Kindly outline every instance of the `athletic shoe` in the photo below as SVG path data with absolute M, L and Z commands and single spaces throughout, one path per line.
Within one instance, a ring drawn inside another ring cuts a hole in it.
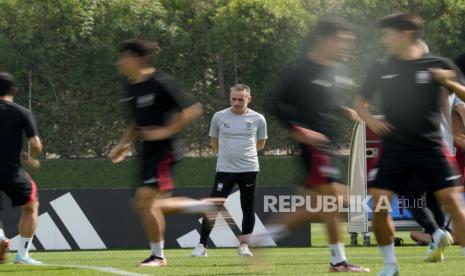
M 451 235 L 448 231 L 443 231 L 442 235 L 441 236 L 437 242 L 435 241 L 432 242 L 425 258 L 425 262 L 442 262 L 444 258 L 444 255 L 443 255 L 445 247 L 447 247 L 453 244 L 453 239 Z
M 207 257 L 207 248 L 202 244 L 198 244 L 193 250 L 191 253 L 191 257 Z
M 31 265 L 41 265 L 44 263 L 39 261 L 38 261 L 31 258 L 30 256 L 26 257 L 21 257 L 18 255 L 17 254 L 14 260 L 14 264 Z
M 252 257 L 253 255 L 248 246 L 248 244 L 241 244 L 238 248 L 238 253 L 241 257 L 242 256 Z
M 377 276 L 399 276 L 400 271 L 399 266 L 395 263 L 391 264 L 384 264 L 383 268 L 382 269 L 378 274 Z
M 352 264 L 346 261 L 344 261 L 339 263 L 332 265 L 334 264 L 330 263 L 329 272 L 358 272 L 362 273 L 366 272 L 370 272 L 370 269 L 368 268 L 363 267 L 355 265 Z
M 3 263 L 7 261 L 8 257 L 7 258 L 7 253 L 9 249 L 10 241 L 9 239 L 4 239 L 0 241 L 0 263 Z
M 146 259 L 142 261 L 139 265 L 139 267 L 166 267 L 167 265 L 166 259 L 158 257 L 154 255 L 151 255 Z

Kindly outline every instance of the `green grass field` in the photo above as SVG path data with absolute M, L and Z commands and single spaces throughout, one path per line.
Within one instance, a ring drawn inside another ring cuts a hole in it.
M 168 262 L 168 267 L 162 268 L 139 268 L 135 265 L 147 256 L 148 250 L 50 252 L 36 252 L 32 253 L 35 258 L 51 265 L 43 266 L 22 266 L 10 264 L 0 265 L 0 275 L 32 275 L 36 276 L 55 275 L 131 275 L 135 276 L 140 275 L 332 275 L 328 273 L 329 252 L 325 245 L 324 228 L 318 224 L 312 224 L 312 242 L 314 246 L 310 248 L 269 248 L 257 251 L 253 250 L 256 256 L 249 258 L 239 257 L 235 248 L 229 249 L 209 249 L 209 258 L 189 258 L 190 249 L 176 249 L 166 250 L 166 255 Z M 402 232 L 397 235 L 403 238 L 407 245 L 396 248 L 397 255 L 401 268 L 401 275 L 465 275 L 464 258 L 459 247 L 455 246 L 447 249 L 445 262 L 436 264 L 424 263 L 423 258 L 427 247 L 412 246 L 412 242 L 408 238 L 408 233 Z M 382 259 L 376 246 L 369 247 L 347 247 L 346 252 L 351 262 L 369 267 L 373 272 L 365 275 L 376 275 L 382 265 Z M 260 270 L 253 272 L 249 270 L 249 260 L 262 260 L 266 266 L 259 266 Z M 348 234 L 344 239 L 348 244 Z

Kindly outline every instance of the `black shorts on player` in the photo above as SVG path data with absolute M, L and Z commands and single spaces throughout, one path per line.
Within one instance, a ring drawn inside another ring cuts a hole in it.
M 22 206 L 30 202 L 38 199 L 37 188 L 36 184 L 29 175 L 23 168 L 19 168 L 14 175 L 4 178 L 0 178 L 0 191 L 2 191 L 10 198 L 13 207 Z
M 141 159 L 142 159 L 142 168 L 141 175 L 142 185 L 157 188 L 161 192 L 168 192 L 174 189 L 174 186 L 172 176 L 172 171 L 175 164 L 179 161 L 171 147 L 168 143 L 165 145 L 159 143 L 145 142 L 144 141 Z
M 429 150 L 417 155 L 405 155 L 403 156 L 396 154 L 392 156 L 388 153 L 384 152 L 377 166 L 374 170 L 376 173 L 375 179 L 369 183 L 369 188 L 376 188 L 389 190 L 398 193 L 403 194 L 407 192 L 415 192 L 420 193 L 425 191 L 434 192 L 442 189 L 459 185 L 461 176 L 454 165 L 450 163 L 447 157 L 440 151 Z M 411 181 L 414 177 L 418 177 L 421 181 Z
M 339 159 L 334 152 L 329 146 L 319 147 L 312 146 L 308 145 L 301 145 L 302 153 L 302 158 L 307 174 L 306 180 L 304 182 L 304 187 L 311 188 L 319 185 L 326 184 L 330 184 L 335 182 L 339 183 L 343 183 L 342 181 L 339 163 Z

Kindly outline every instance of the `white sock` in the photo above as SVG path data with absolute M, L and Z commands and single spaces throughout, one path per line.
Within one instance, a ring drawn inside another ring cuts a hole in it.
M 435 230 L 432 235 L 433 242 L 438 242 L 443 235 L 444 235 L 444 231 L 443 230 L 438 228 L 438 229 Z
M 465 257 L 465 247 L 462 247 L 462 251 Z
M 397 263 L 395 253 L 394 247 L 394 243 L 391 244 L 386 246 L 379 246 L 379 248 L 383 256 L 384 260 L 384 264 L 388 264 L 388 263 L 392 264 L 396 264 Z
M 162 241 L 158 243 L 152 243 L 151 241 L 150 246 L 151 250 L 151 254 L 156 256 L 157 257 L 164 258 L 164 250 L 163 252 L 164 246 L 164 241 Z
M 345 253 L 345 249 L 343 244 L 339 242 L 338 243 L 329 245 L 330 249 L 331 257 L 331 264 L 335 265 L 336 264 L 343 262 L 347 260 Z
M 0 230 L 0 240 L 2 240 L 6 239 L 6 237 L 3 229 L 1 227 Z
M 27 258 L 30 247 L 32 243 L 32 237 L 30 238 L 28 238 L 20 236 L 20 239 L 17 254 L 18 254 L 20 258 Z

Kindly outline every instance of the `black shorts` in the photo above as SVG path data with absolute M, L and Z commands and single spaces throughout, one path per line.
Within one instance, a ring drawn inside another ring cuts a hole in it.
M 0 191 L 3 191 L 10 199 L 12 203 L 12 206 L 22 206 L 30 202 L 34 201 L 38 199 L 38 195 L 36 183 L 32 179 L 29 175 L 23 168 L 19 168 L 12 176 L 4 177 L 0 177 Z
M 454 157 L 444 152 L 432 150 L 430 151 L 425 151 L 420 154 L 402 155 L 403 154 L 391 155 L 387 155 L 385 150 L 377 166 L 369 174 L 369 188 L 376 188 L 389 190 L 400 194 L 411 193 L 434 192 L 446 188 L 460 185 L 461 176 L 457 169 Z
M 214 185 L 211 193 L 211 197 L 220 197 L 227 198 L 231 192 L 236 183 L 238 184 L 240 191 L 241 197 L 246 195 L 253 198 L 255 191 L 256 179 L 258 172 L 242 172 L 238 173 L 222 172 L 217 172 L 215 176 Z
M 172 173 L 173 167 L 180 161 L 170 146 L 164 145 L 157 145 L 153 146 L 148 143 L 144 143 L 144 147 L 141 158 L 142 166 L 141 174 L 142 186 L 149 186 L 157 189 L 161 192 L 167 192 L 174 189 L 174 183 L 172 177 Z
M 335 182 L 342 183 L 341 178 L 340 164 L 339 159 L 336 155 L 333 149 L 328 146 L 321 147 L 317 147 L 308 145 L 301 145 L 302 151 L 302 157 L 307 174 L 306 180 L 303 182 L 306 187 L 311 187 L 320 185 L 325 184 L 329 184 Z

